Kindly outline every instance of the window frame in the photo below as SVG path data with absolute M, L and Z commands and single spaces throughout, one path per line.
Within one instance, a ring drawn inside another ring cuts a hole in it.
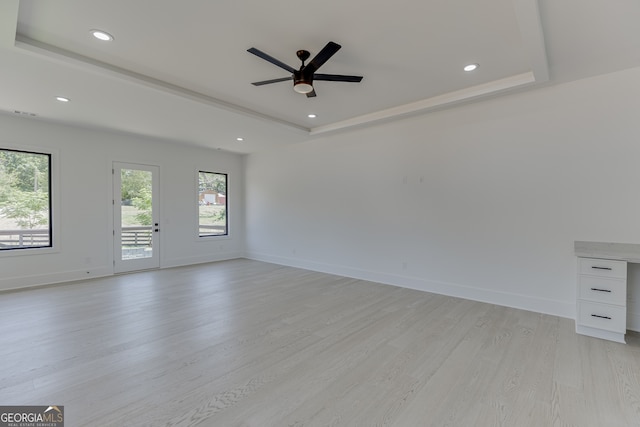
M 214 239 L 226 239 L 230 238 L 229 215 L 229 174 L 226 172 L 216 172 L 202 168 L 198 168 L 196 171 L 196 195 L 197 199 L 196 214 L 196 241 L 206 241 Z M 217 175 L 223 175 L 225 179 L 225 202 L 224 206 L 225 210 L 225 230 L 224 234 L 208 234 L 200 235 L 200 207 L 199 203 L 200 187 L 200 175 L 201 173 Z
M 56 231 L 60 229 L 58 219 L 59 205 L 59 201 L 57 196 L 59 187 L 58 180 L 58 151 L 54 149 L 33 146 L 9 144 L 0 142 L 0 151 L 8 151 L 48 156 L 48 186 L 49 222 L 48 226 L 49 236 L 49 245 L 45 246 L 31 246 L 0 249 L 0 257 L 5 257 L 27 255 L 32 255 L 59 252 L 59 239 Z

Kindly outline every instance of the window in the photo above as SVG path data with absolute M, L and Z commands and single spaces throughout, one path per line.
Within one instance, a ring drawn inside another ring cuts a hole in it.
M 0 250 L 9 250 L 52 247 L 51 194 L 51 155 L 47 154 L 7 149 L 0 149 Z
M 202 171 L 198 172 L 198 202 L 199 224 L 199 237 L 219 236 L 228 235 L 227 200 L 227 174 Z

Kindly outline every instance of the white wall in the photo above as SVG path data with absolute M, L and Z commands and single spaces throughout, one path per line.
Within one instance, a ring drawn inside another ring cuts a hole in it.
M 233 258 L 242 256 L 244 241 L 244 160 L 241 156 L 214 150 L 186 146 L 126 135 L 64 126 L 33 119 L 0 115 L 0 147 L 53 150 L 57 157 L 59 169 L 59 192 L 53 195 L 59 202 L 59 210 L 55 212 L 57 223 L 54 232 L 58 245 L 56 252 L 39 254 L 32 251 L 14 251 L 0 253 L 0 290 L 113 274 L 113 253 L 111 191 L 111 168 L 113 161 L 160 165 L 161 267 L 166 267 Z M 199 168 L 210 171 L 228 173 L 230 237 L 204 241 L 196 239 L 196 172 Z
M 0 114 L 0 146 L 52 149 L 59 155 L 58 251 L 41 255 L 0 253 L 0 290 L 113 274 L 110 163 L 120 161 L 155 164 L 161 167 L 162 267 L 234 258 L 245 254 L 253 258 L 571 317 L 575 315 L 576 260 L 573 254 L 573 240 L 640 243 L 640 166 L 640 84 L 640 68 L 569 83 L 501 97 L 430 114 L 320 138 L 293 147 L 249 156 L 246 160 L 238 155 L 120 134 L 71 127 Z M 229 173 L 231 238 L 198 243 L 194 236 L 194 172 L 199 168 Z M 640 328 L 640 266 L 630 266 L 632 329 Z
M 247 247 L 248 257 L 533 310 L 568 317 L 575 317 L 576 258 L 573 253 L 574 240 L 640 243 L 640 68 L 511 95 L 398 121 L 325 137 L 287 149 L 248 156 L 246 165 Z

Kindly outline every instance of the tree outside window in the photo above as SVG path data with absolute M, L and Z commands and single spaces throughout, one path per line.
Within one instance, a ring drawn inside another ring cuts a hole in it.
M 51 155 L 47 154 L 5 149 L 0 149 L 0 250 L 20 249 L 52 246 L 51 228 Z
M 199 237 L 218 236 L 228 234 L 227 204 L 227 174 L 202 171 L 198 172 L 198 200 L 199 222 Z

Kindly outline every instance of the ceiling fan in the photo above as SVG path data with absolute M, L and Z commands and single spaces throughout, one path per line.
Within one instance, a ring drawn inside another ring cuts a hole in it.
M 360 82 L 363 77 L 359 76 L 328 74 L 319 74 L 315 72 L 342 47 L 340 45 L 331 41 L 305 66 L 305 61 L 310 57 L 310 53 L 305 50 L 298 50 L 296 53 L 297 57 L 301 60 L 302 64 L 298 70 L 253 47 L 247 50 L 249 52 L 293 74 L 287 77 L 255 82 L 251 84 L 258 86 L 290 80 L 293 80 L 295 92 L 306 94 L 307 97 L 315 97 L 316 95 L 313 85 L 314 80 L 346 82 Z

